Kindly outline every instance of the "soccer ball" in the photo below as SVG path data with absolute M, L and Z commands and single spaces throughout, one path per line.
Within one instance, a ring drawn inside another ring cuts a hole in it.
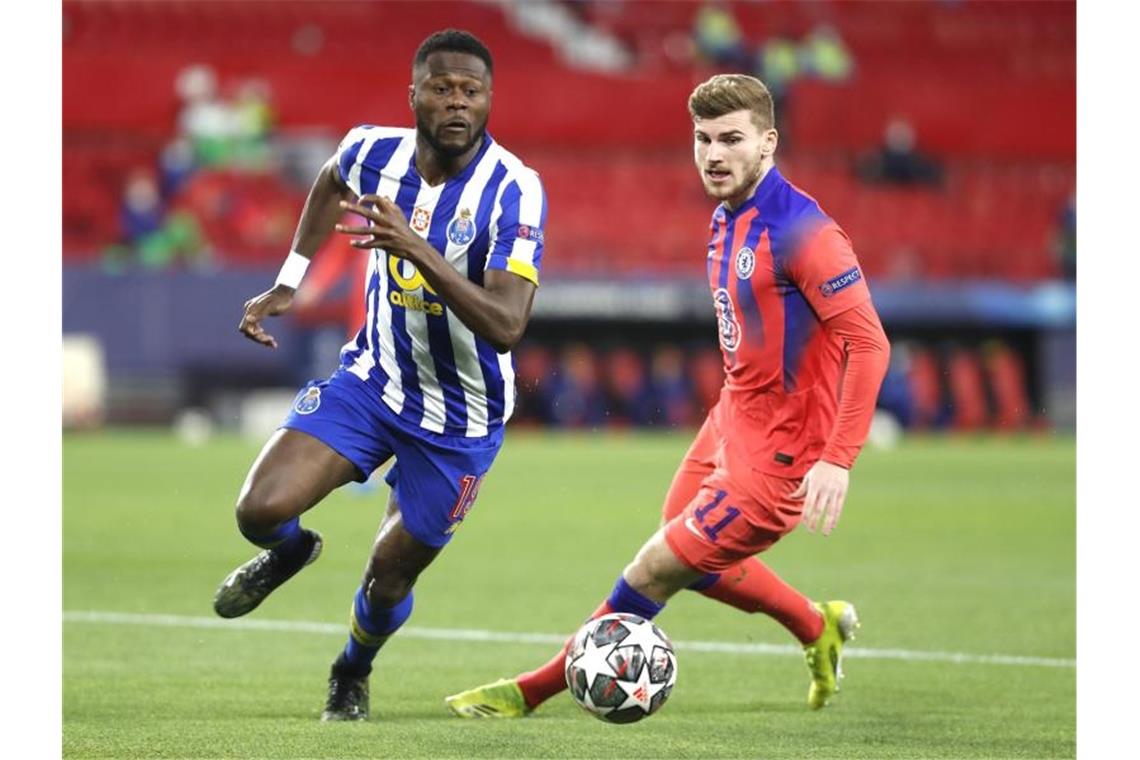
M 672 644 L 667 636 L 653 623 L 633 614 L 613 613 L 588 621 L 574 636 L 565 660 L 565 678 L 571 694 L 581 707 L 602 720 L 614 723 L 629 723 L 638 721 L 656 712 L 667 700 L 676 682 L 677 664 Z

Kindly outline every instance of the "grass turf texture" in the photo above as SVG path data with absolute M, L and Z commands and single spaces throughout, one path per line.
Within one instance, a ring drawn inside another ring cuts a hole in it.
M 396 638 L 382 651 L 372 678 L 372 722 L 351 725 L 318 723 L 329 664 L 343 645 L 344 634 L 120 625 L 64 622 L 64 756 L 69 757 L 665 757 L 862 758 L 1071 757 L 1075 755 L 1075 668 L 848 658 L 844 687 L 833 706 L 815 714 L 806 708 L 807 673 L 798 657 L 679 651 L 679 684 L 660 714 L 632 726 L 611 726 L 585 715 L 564 693 L 523 721 L 464 721 L 449 716 L 441 700 L 448 693 L 536 666 L 552 653 L 551 645 Z M 911 439 L 892 452 L 866 451 L 852 476 L 852 490 L 839 528 L 829 539 L 797 530 L 764 556 L 784 577 L 815 599 L 847 598 L 857 603 L 864 626 L 854 647 L 1066 658 L 1075 657 L 1075 452 L 1071 439 Z M 617 575 L 657 524 L 659 505 L 688 435 L 550 435 L 509 431 L 505 448 L 456 539 L 419 581 L 412 626 L 569 634 L 608 591 Z M 258 447 L 229 437 L 193 449 L 163 434 L 121 431 L 64 438 L 64 609 L 210 617 L 213 590 L 224 575 L 253 552 L 233 527 L 232 502 Z M 325 554 L 247 618 L 344 623 L 387 493 L 385 486 L 366 495 L 342 488 L 303 520 L 325 534 Z M 674 640 L 792 643 L 778 624 L 687 593 L 673 599 L 658 621 Z

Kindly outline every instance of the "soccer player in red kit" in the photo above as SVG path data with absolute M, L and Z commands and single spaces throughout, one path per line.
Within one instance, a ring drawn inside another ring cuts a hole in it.
M 780 621 L 803 645 L 810 674 L 809 707 L 822 708 L 838 689 L 841 649 L 858 624 L 854 606 L 841 600 L 814 604 L 755 557 L 802 522 L 808 530 L 830 534 L 837 524 L 847 492 L 849 472 L 866 437 L 889 356 L 889 346 L 849 239 L 812 198 L 785 180 L 773 163 L 778 140 L 770 94 L 761 81 L 745 75 L 717 75 L 696 88 L 690 98 L 696 164 L 707 194 L 721 202 L 712 217 L 707 267 L 726 376 L 721 395 L 678 469 L 663 507 L 664 523 L 628 565 L 609 596 L 591 617 L 626 611 L 652 620 L 671 596 L 686 587 L 750 613 L 763 612 Z M 518 717 L 564 689 L 564 650 L 537 670 L 447 697 L 451 710 L 465 717 Z

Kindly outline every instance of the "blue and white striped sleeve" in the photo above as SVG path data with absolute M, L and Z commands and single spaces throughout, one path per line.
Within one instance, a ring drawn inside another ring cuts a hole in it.
M 494 243 L 486 264 L 486 269 L 496 269 L 509 271 L 538 285 L 544 245 L 544 230 L 547 213 L 547 203 L 544 190 L 537 174 L 529 169 L 524 169 L 504 188 L 499 201 L 501 212 L 497 220 Z
M 359 155 L 368 135 L 369 130 L 374 128 L 370 125 L 362 125 L 351 129 L 342 140 L 337 149 L 336 156 L 339 176 L 355 194 L 360 195 L 359 178 L 359 172 L 352 172 L 352 168 L 358 163 Z

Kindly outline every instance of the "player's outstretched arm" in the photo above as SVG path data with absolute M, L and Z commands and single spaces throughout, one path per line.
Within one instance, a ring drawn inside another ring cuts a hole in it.
M 337 231 L 357 238 L 352 241 L 352 246 L 363 249 L 382 248 L 413 263 L 424 278 L 465 325 L 488 342 L 500 353 L 508 351 L 521 339 L 530 315 L 536 286 L 527 279 L 509 272 L 498 270 L 486 270 L 483 286 L 476 284 L 455 269 L 428 243 L 411 229 L 399 208 L 388 198 L 365 194 L 357 203 L 341 202 L 341 209 L 357 213 L 368 221 L 367 226 L 341 224 L 336 226 Z
M 295 291 L 309 261 L 332 232 L 343 211 L 339 204 L 353 194 L 339 176 L 335 157 L 322 168 L 309 192 L 294 238 L 292 250 L 273 288 L 247 300 L 238 330 L 251 340 L 271 348 L 277 348 L 277 340 L 264 329 L 261 322 L 267 317 L 283 314 L 291 308 Z
M 868 434 L 880 386 L 889 362 L 889 344 L 872 303 L 867 300 L 857 306 L 834 316 L 824 322 L 824 329 L 843 340 L 847 358 L 842 383 L 842 393 L 834 427 L 820 460 L 808 471 L 794 497 L 804 499 L 803 524 L 809 532 L 820 528 L 825 536 L 835 528 L 844 505 L 851 468 Z
M 809 532 L 819 528 L 828 536 L 837 523 L 845 501 L 850 470 L 868 434 L 879 390 L 889 359 L 889 346 L 849 238 L 837 225 L 829 222 L 804 237 L 798 251 L 785 264 L 785 270 L 822 320 L 824 330 L 842 343 L 847 358 L 841 383 L 842 392 L 835 423 L 820 459 L 805 475 L 794 497 L 804 499 L 803 524 Z

